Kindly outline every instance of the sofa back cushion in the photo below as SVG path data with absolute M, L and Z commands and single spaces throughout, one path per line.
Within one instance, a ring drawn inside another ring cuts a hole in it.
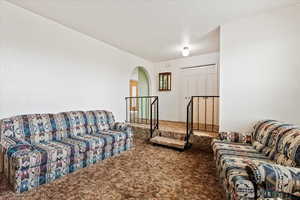
M 294 127 L 296 126 L 280 122 L 273 120 L 265 120 L 257 123 L 254 128 L 253 137 L 253 146 L 260 152 L 271 158 L 272 158 L 275 153 L 276 155 L 276 142 L 281 135 L 280 133 L 284 132 L 289 129 Z
M 99 131 L 105 131 L 111 128 L 115 122 L 114 116 L 113 116 L 112 112 L 101 110 L 97 110 L 93 111 L 87 111 L 86 114 L 88 123 L 89 133 L 99 133 Z
M 262 120 L 264 121 L 260 121 L 254 126 L 254 130 L 252 136 L 253 141 L 253 145 L 258 151 L 263 153 L 266 155 L 268 155 L 270 153 L 272 144 L 274 139 L 274 131 L 280 127 L 281 127 L 282 123 L 279 122 L 274 120 Z
M 64 124 L 66 124 L 67 135 L 68 137 L 73 136 L 81 136 L 89 133 L 88 126 L 87 118 L 85 112 L 81 111 L 71 111 L 69 112 L 64 112 L 56 114 L 59 115 L 63 117 Z
M 300 166 L 300 130 L 297 126 L 280 122 L 273 120 L 265 120 L 257 123 L 254 127 L 253 136 L 252 134 L 253 140 L 253 146 L 259 151 L 263 153 L 276 163 L 287 166 Z
M 57 134 L 55 134 L 59 128 L 56 122 L 56 116 L 52 114 L 31 114 L 27 115 L 21 115 L 8 118 L 1 120 L 1 136 L 10 136 L 31 143 L 35 143 L 46 142 L 54 139 Z
M 269 156 L 269 158 L 275 162 L 275 163 L 287 166 L 298 167 L 300 167 L 300 129 L 296 126 L 294 126 L 290 125 L 289 127 L 285 127 L 280 130 L 277 135 L 273 145 L 273 149 Z

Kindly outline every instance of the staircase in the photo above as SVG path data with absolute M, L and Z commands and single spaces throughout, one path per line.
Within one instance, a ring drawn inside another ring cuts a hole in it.
M 197 110 L 199 110 L 199 98 L 204 98 L 202 97 L 192 97 L 187 106 L 187 119 L 186 123 L 180 122 L 159 121 L 159 100 L 157 96 L 147 96 L 145 97 L 126 97 L 126 121 L 130 123 L 136 136 L 139 137 L 143 137 L 148 140 L 155 145 L 160 145 L 177 149 L 184 150 L 192 146 L 190 140 L 191 136 L 200 137 L 212 138 L 217 136 L 216 135 L 214 130 L 214 126 L 210 129 L 206 122 L 210 119 L 207 116 L 207 107 L 208 97 L 204 97 L 205 100 L 205 125 L 204 123 L 205 131 L 199 129 L 200 125 L 199 119 L 200 114 L 194 113 L 195 108 L 194 107 L 195 101 L 198 102 Z M 212 110 L 212 124 L 214 124 L 214 98 L 218 97 L 213 97 Z M 195 123 L 194 116 L 198 116 L 198 122 Z M 198 129 L 194 128 L 195 124 L 198 124 Z
M 186 134 L 185 123 L 177 122 L 160 121 L 159 126 L 159 131 L 157 128 L 152 134 L 152 138 L 151 136 L 150 125 L 144 124 L 137 124 L 133 123 L 131 124 L 136 135 L 138 135 L 146 139 L 150 138 L 149 142 L 156 145 L 160 145 L 169 147 L 174 148 L 179 150 L 183 150 L 189 147 L 189 146 L 186 140 Z

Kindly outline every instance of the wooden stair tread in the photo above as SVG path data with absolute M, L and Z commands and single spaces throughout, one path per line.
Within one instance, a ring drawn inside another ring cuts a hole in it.
M 184 149 L 185 147 L 186 142 L 178 139 L 168 138 L 166 137 L 156 136 L 152 138 L 151 137 L 150 142 L 152 142 L 153 143 L 167 146 L 181 149 Z

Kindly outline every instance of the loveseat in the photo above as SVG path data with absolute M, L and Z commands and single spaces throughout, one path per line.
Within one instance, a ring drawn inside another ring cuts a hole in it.
M 218 174 L 226 192 L 227 199 L 246 200 L 276 198 L 292 200 L 293 199 L 300 199 L 300 130 L 298 126 L 283 123 L 273 120 L 265 120 L 257 123 L 254 128 L 251 134 L 245 134 L 233 132 L 224 132 L 219 134 L 219 138 L 212 141 L 212 146 L 216 163 Z
M 3 172 L 15 192 L 19 193 L 24 192 L 43 184 L 48 183 L 58 178 L 82 168 L 118 154 L 133 147 L 133 137 L 131 129 L 127 124 L 115 122 L 114 116 L 110 111 L 78 111 L 64 112 L 56 114 L 38 114 L 22 115 L 0 120 L 0 132 L 1 136 L 0 147 L 0 172 Z

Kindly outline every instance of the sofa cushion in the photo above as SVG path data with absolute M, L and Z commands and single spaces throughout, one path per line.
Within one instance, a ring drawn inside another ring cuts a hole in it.
M 99 135 L 100 136 L 88 135 L 85 135 L 81 136 L 73 136 L 72 139 L 76 139 L 78 141 L 84 141 L 88 148 L 86 149 L 89 150 L 94 150 L 100 148 L 101 148 L 107 144 L 107 140 L 105 136 Z
M 113 114 L 111 112 L 102 110 L 97 110 L 95 111 L 87 111 L 86 114 L 88 121 L 88 125 L 90 134 L 99 132 L 100 131 L 104 131 L 109 130 L 114 123 L 115 123 Z
M 57 136 L 58 138 L 63 137 L 62 135 L 67 132 L 59 130 L 63 130 L 57 122 L 61 120 L 56 118 L 58 116 L 51 114 L 31 114 L 29 115 L 22 115 L 9 118 L 1 120 L 1 135 L 4 136 L 14 137 L 18 139 L 26 141 L 30 143 L 36 143 L 45 142 L 53 140 Z M 59 132 L 59 134 L 56 133 Z
M 253 152 L 257 152 L 257 151 L 253 146 L 249 144 L 233 143 L 223 142 L 220 140 L 218 140 L 214 139 L 212 143 L 212 147 L 214 152 L 218 151 L 219 150 L 227 150 L 240 151 Z
M 88 125 L 87 118 L 85 112 L 81 111 L 69 111 L 71 112 L 67 112 L 59 113 L 59 114 L 64 116 L 64 119 L 66 122 L 68 133 L 68 137 L 73 136 L 77 136 L 81 135 L 88 134 Z
M 249 152 L 243 151 L 225 150 L 220 150 L 215 154 L 215 158 L 217 161 L 217 165 L 219 166 L 223 159 L 223 157 L 232 157 L 237 158 L 235 159 L 241 158 L 249 160 L 254 159 L 262 159 L 266 160 L 269 158 L 264 155 L 258 152 Z
M 261 134 L 264 134 L 263 130 L 268 126 L 273 124 L 277 122 L 276 120 L 262 120 L 260 121 L 259 121 L 254 125 L 253 129 L 254 129 L 252 133 L 252 139 L 255 141 L 261 142 L 259 138 L 261 138 Z
M 20 170 L 26 169 L 37 166 L 43 165 L 47 163 L 55 162 L 60 160 L 65 162 L 68 164 L 74 162 L 74 157 L 80 153 L 79 145 L 60 141 L 50 141 L 48 142 L 43 142 L 38 144 L 30 145 L 24 145 L 11 148 L 7 152 L 8 157 L 12 160 L 12 163 L 15 169 L 22 169 Z
M 275 143 L 278 133 L 279 133 L 284 130 L 285 130 L 295 126 L 293 125 L 287 124 L 272 120 L 267 120 L 259 122 L 255 126 L 255 128 L 253 138 L 254 139 L 253 144 L 254 148 L 266 155 L 270 157 L 272 153 L 274 154 Z
M 277 164 L 282 163 L 282 160 L 286 160 L 285 162 L 290 166 L 300 166 L 300 129 L 296 128 L 292 128 L 285 131 L 284 134 L 280 134 L 277 139 L 276 143 L 276 151 L 274 154 L 273 158 Z M 287 163 L 287 160 L 291 160 L 289 161 Z
M 97 134 L 93 134 L 96 135 L 108 135 L 113 137 L 116 142 L 118 142 L 122 140 L 124 141 L 129 137 L 131 136 L 127 134 L 129 133 L 128 132 L 116 131 L 110 130 L 106 130 L 108 131 L 101 131 Z
M 217 140 L 214 140 L 212 146 L 213 144 L 213 148 L 215 159 L 218 161 L 222 155 L 227 155 L 242 156 L 261 157 L 265 158 L 265 156 L 263 155 L 255 149 L 251 145 L 247 144 L 233 143 L 223 143 Z
M 90 145 L 88 141 L 80 138 L 80 136 L 70 136 L 72 137 L 64 138 L 60 141 L 58 141 L 67 145 L 71 145 L 76 146 L 77 150 L 78 148 L 79 153 L 84 153 L 90 150 Z
M 108 123 L 110 127 L 111 129 L 115 123 L 115 118 L 112 112 L 106 111 L 105 110 L 107 117 Z
M 257 150 L 266 154 L 267 155 L 270 151 L 267 147 L 271 146 L 272 140 L 271 140 L 274 129 L 275 130 L 283 124 L 279 122 L 272 120 L 265 120 L 267 121 L 262 121 L 257 123 L 255 126 L 253 138 L 253 145 Z M 268 150 L 265 150 L 266 147 Z
M 78 136 L 74 136 L 70 138 L 66 139 L 67 140 L 75 140 L 76 142 L 81 141 L 79 142 L 84 142 L 84 147 L 86 152 L 87 151 L 94 150 L 100 148 L 104 148 L 108 146 L 111 147 L 116 143 L 118 143 L 122 141 L 126 142 L 127 137 L 128 139 L 128 134 L 124 132 L 113 131 L 109 130 L 110 131 L 102 131 L 98 133 L 94 133 L 91 135 Z

